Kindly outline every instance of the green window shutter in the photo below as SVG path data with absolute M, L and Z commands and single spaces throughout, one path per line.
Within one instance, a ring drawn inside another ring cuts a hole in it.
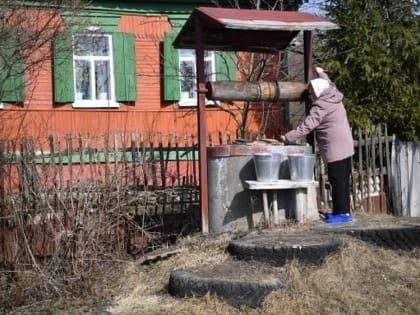
M 215 55 L 216 63 L 216 80 L 219 81 L 223 81 L 227 80 L 232 81 L 236 80 L 236 74 L 237 70 L 236 61 L 236 56 L 234 52 L 216 52 L 216 57 Z
M 73 60 L 73 56 L 72 37 L 70 33 L 61 33 L 56 36 L 53 43 L 54 55 L 53 65 L 54 93 L 54 101 L 57 103 L 74 103 L 74 83 Z
M 178 101 L 180 98 L 179 74 L 178 76 L 179 68 L 179 57 L 178 50 L 173 47 L 172 43 L 175 38 L 176 34 L 174 33 L 165 33 L 164 38 L 164 60 L 163 64 L 164 78 L 163 82 L 164 88 L 164 100 L 169 101 Z
M 1 48 L 0 69 L 0 101 L 5 102 L 21 103 L 24 101 L 25 93 L 24 63 L 20 49 L 20 45 L 17 40 L 13 40 L 8 43 L 3 43 Z
M 113 33 L 113 42 L 114 64 L 114 74 L 116 93 L 116 100 L 121 102 L 124 101 L 135 101 L 137 96 L 136 71 L 135 41 L 134 34 L 122 33 Z

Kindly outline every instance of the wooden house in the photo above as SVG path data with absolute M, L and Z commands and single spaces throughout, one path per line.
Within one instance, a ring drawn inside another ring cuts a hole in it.
M 74 14 L 66 13 L 66 9 L 60 8 L 59 14 L 53 18 L 45 12 L 50 12 L 51 8 L 41 7 L 22 7 L 19 16 L 26 15 L 28 21 L 17 27 L 23 33 L 12 41 L 24 41 L 31 34 L 45 27 L 46 23 L 55 25 L 51 36 L 21 50 L 14 48 L 2 54 L 3 63 L 12 58 L 14 63 L 2 71 L 0 95 L 0 139 L 17 139 L 27 136 L 44 139 L 48 135 L 84 134 L 101 135 L 118 132 L 131 132 L 192 134 L 197 133 L 195 71 L 195 50 L 175 49 L 171 43 L 196 6 L 214 6 L 213 1 L 197 0 L 171 1 L 167 0 L 125 1 L 93 1 Z M 209 101 L 206 107 L 207 132 L 214 135 L 228 132 L 235 133 L 239 127 L 234 116 L 221 109 L 228 107 L 240 117 L 240 110 L 227 103 Z M 206 69 L 209 80 L 241 80 L 234 52 L 206 52 Z M 269 117 L 264 110 L 264 105 L 252 106 L 249 111 L 247 129 L 250 133 L 258 133 L 262 118 L 265 114 L 264 134 L 272 138 L 283 126 L 283 104 L 271 104 Z M 9 13 L 13 20 L 17 15 L 16 11 Z

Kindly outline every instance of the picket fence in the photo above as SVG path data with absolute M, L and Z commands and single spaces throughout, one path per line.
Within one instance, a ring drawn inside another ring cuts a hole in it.
M 83 135 L 59 137 L 50 136 L 43 142 L 38 139 L 22 139 L 19 143 L 15 141 L 0 141 L 0 202 L 6 205 L 6 199 L 18 195 L 23 209 L 51 207 L 56 208 L 70 200 L 75 203 L 80 200 L 81 193 L 95 195 L 99 194 L 98 189 L 104 189 L 115 194 L 129 194 L 140 191 L 166 195 L 165 197 L 153 198 L 143 203 L 147 208 L 152 203 L 155 213 L 166 213 L 180 209 L 184 210 L 198 204 L 198 138 L 194 135 L 161 134 L 131 133 L 116 133 L 97 137 Z M 390 157 L 392 137 L 388 135 L 386 125 L 378 125 L 369 130 L 359 130 L 355 139 L 355 154 L 352 161 L 352 192 L 353 208 L 369 212 L 390 212 L 389 195 L 391 182 L 387 179 L 391 176 Z M 317 165 L 317 176 L 321 182 L 320 199 L 328 206 L 330 197 L 328 179 L 323 163 L 319 157 Z M 229 133 L 225 135 L 220 134 L 217 139 L 208 138 L 208 145 L 230 144 L 236 141 Z M 50 205 L 52 199 L 56 204 Z
M 46 139 L 23 139 L 19 141 L 0 141 L 0 262 L 11 262 L 24 259 L 19 256 L 22 248 L 30 248 L 30 256 L 53 256 L 62 242 L 83 244 L 86 240 L 95 238 L 95 242 L 113 244 L 115 251 L 142 252 L 176 235 L 196 230 L 200 225 L 199 211 L 197 138 L 193 135 L 159 134 L 131 133 L 117 133 L 98 137 L 83 135 L 50 136 Z M 78 257 L 74 252 L 71 259 Z
M 6 245 L 14 242 L 18 243 L 15 227 L 19 224 L 25 228 L 32 229 L 30 242 L 36 255 L 47 256 L 54 253 L 58 235 L 62 235 L 64 230 L 69 235 L 82 228 L 103 226 L 103 232 L 118 244 L 118 249 L 133 252 L 144 251 L 164 237 L 170 237 L 200 229 L 198 153 L 198 138 L 190 134 L 116 133 L 95 137 L 83 135 L 50 136 L 46 139 L 22 139 L 18 141 L 0 141 L 0 249 L 0 260 L 12 260 L 17 255 L 19 247 Z M 390 200 L 390 144 L 393 138 L 388 136 L 386 126 L 380 125 L 366 131 L 358 130 L 358 137 L 354 140 L 356 153 L 353 158 L 352 185 L 352 208 L 368 212 L 388 213 L 392 211 Z M 319 158 L 315 174 L 321 182 L 318 197 L 320 209 L 326 209 L 330 204 L 328 177 Z M 218 139 L 208 138 L 207 145 L 241 143 L 235 135 L 219 133 Z
M 388 134 L 388 130 L 386 124 L 374 125 L 371 129 L 366 130 L 358 129 L 354 138 L 354 143 L 355 153 L 352 159 L 351 186 L 351 206 L 353 210 L 379 214 L 389 214 L 394 213 L 391 197 L 392 185 L 391 148 L 394 136 Z M 319 207 L 325 211 L 331 211 L 331 192 L 325 167 L 318 153 L 317 172 L 320 183 Z

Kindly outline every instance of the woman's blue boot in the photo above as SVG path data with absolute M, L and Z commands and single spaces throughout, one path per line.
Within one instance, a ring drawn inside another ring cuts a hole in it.
M 350 213 L 347 213 L 343 214 L 328 214 L 328 215 L 325 222 L 328 223 L 332 224 L 341 223 L 345 223 L 353 221 L 353 217 L 352 216 Z

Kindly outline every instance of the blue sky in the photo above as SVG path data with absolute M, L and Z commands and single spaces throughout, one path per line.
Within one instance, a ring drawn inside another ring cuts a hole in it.
M 322 3 L 325 1 L 323 0 L 309 0 L 308 3 L 303 4 L 300 8 L 299 11 L 301 12 L 305 12 L 317 15 L 319 15 L 323 16 L 325 12 L 322 9 Z

